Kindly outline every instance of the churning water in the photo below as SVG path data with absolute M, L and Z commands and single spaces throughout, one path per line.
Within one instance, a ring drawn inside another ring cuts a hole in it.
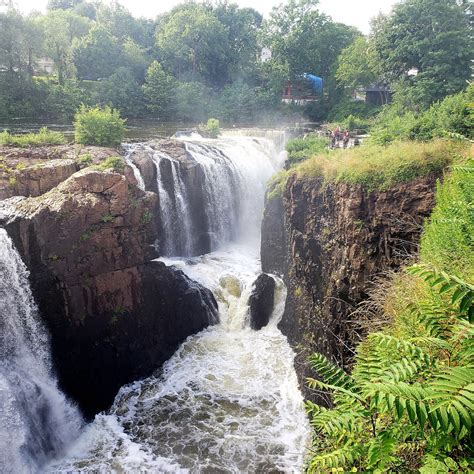
M 61 454 L 65 446 L 69 444 L 78 436 L 82 421 L 78 411 L 70 404 L 59 390 L 51 369 L 48 336 L 39 319 L 36 306 L 29 287 L 27 270 L 5 230 L 0 228 L 0 472 L 5 473 L 35 472 L 49 459 Z
M 212 290 L 218 302 L 220 322 L 187 339 L 159 372 L 148 378 L 122 387 L 109 411 L 98 415 L 69 446 L 65 454 L 46 464 L 44 472 L 169 472 L 216 473 L 299 472 L 303 466 L 305 449 L 309 435 L 309 428 L 293 365 L 294 353 L 277 327 L 284 310 L 286 289 L 277 277 L 273 315 L 268 325 L 259 331 L 250 330 L 248 300 L 255 280 L 261 271 L 259 259 L 259 232 L 266 182 L 281 164 L 273 144 L 265 138 L 232 137 L 215 140 L 192 139 L 185 142 L 188 153 L 198 164 L 204 176 L 204 200 L 213 252 L 191 258 L 195 230 L 190 209 L 191 199 L 180 162 L 150 147 L 157 171 L 157 181 L 164 232 L 168 232 L 165 263 L 179 267 L 191 277 Z M 163 183 L 159 168 L 162 160 L 171 161 L 172 190 Z

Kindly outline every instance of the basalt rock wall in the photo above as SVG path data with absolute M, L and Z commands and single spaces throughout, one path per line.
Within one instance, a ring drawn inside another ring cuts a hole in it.
M 53 359 L 61 388 L 77 402 L 88 417 L 107 408 L 122 385 L 150 374 L 169 358 L 183 340 L 217 320 L 217 305 L 211 293 L 179 272 L 151 259 L 157 256 L 153 244 L 157 237 L 153 211 L 158 195 L 138 189 L 131 169 L 126 166 L 124 172 L 102 171 L 89 167 L 77 172 L 48 192 L 37 197 L 17 197 L 2 201 L 3 216 L 0 220 L 10 235 L 29 269 L 32 288 L 42 316 L 50 330 Z
M 289 178 L 282 195 L 267 200 L 262 227 L 261 255 L 263 271 L 283 276 L 288 289 L 287 305 L 280 327 L 297 353 L 296 367 L 302 388 L 306 376 L 310 374 L 307 361 L 310 354 L 316 350 L 336 361 L 342 366 L 350 364 L 353 348 L 359 337 L 351 318 L 351 314 L 357 305 L 368 297 L 369 288 L 375 277 L 389 270 L 397 270 L 411 253 L 416 252 L 423 221 L 430 213 L 434 205 L 434 193 L 437 176 L 430 175 L 408 183 L 402 183 L 383 191 L 367 191 L 362 186 L 339 183 L 324 183 L 321 178 L 299 178 L 295 175 Z

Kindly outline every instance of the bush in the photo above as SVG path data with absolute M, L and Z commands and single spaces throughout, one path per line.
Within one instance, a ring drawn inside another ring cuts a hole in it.
M 326 150 L 330 141 L 326 138 L 311 135 L 304 138 L 300 138 L 290 139 L 287 143 L 285 148 L 288 154 L 287 167 L 292 166 Z
M 82 165 L 87 166 L 91 165 L 93 161 L 93 159 L 90 153 L 86 153 L 81 155 L 77 158 L 77 162 Z
M 218 120 L 214 118 L 209 118 L 207 122 L 206 129 L 206 131 L 207 135 L 211 138 L 217 138 L 220 134 L 220 127 L 219 120 Z
M 36 133 L 32 133 L 13 135 L 6 131 L 0 133 L 0 145 L 20 147 L 54 145 L 64 144 L 66 141 L 64 136 L 62 133 L 49 130 L 45 127 L 43 127 Z
M 77 143 L 88 145 L 109 146 L 116 146 L 120 144 L 123 138 L 125 131 L 125 120 L 121 119 L 119 111 L 108 107 L 102 109 L 97 107 L 89 108 L 85 106 L 81 106 L 75 117 L 74 125 L 75 131 L 75 139 Z
M 426 111 L 416 114 L 403 108 L 400 104 L 395 103 L 384 108 L 375 121 L 374 125 L 370 131 L 370 141 L 379 144 L 386 144 L 396 140 L 410 139 L 415 140 L 429 140 L 436 137 L 459 137 L 474 138 L 473 104 L 474 100 L 474 87 L 470 86 L 465 92 L 446 97 L 443 101 L 434 104 Z

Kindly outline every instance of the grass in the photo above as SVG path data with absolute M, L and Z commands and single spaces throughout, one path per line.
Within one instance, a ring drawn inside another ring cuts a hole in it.
M 469 156 L 469 147 L 468 143 L 440 139 L 427 143 L 407 141 L 403 142 L 395 142 L 387 146 L 371 144 L 344 150 L 336 150 L 332 153 L 316 155 L 292 169 L 298 176 L 323 177 L 326 182 L 342 182 L 354 184 L 361 184 L 369 190 L 379 189 L 384 190 L 397 183 L 412 181 L 418 177 L 433 173 L 439 172 L 455 162 L 461 162 Z
M 112 156 L 114 157 L 108 157 L 106 160 L 99 164 L 94 166 L 97 170 L 103 171 L 108 170 L 112 170 L 117 172 L 121 172 L 123 171 L 125 167 L 125 163 L 122 157 L 116 156 Z
M 385 146 L 374 144 L 365 144 L 360 147 L 336 150 L 316 154 L 298 164 L 276 174 L 272 179 L 269 184 L 267 197 L 271 199 L 281 194 L 284 190 L 288 176 L 295 174 L 299 177 L 321 177 L 326 182 L 339 182 L 363 185 L 368 191 L 377 190 L 385 190 L 398 183 L 408 182 L 431 173 L 438 173 L 456 163 L 461 164 L 467 161 L 471 153 L 470 143 L 463 141 L 438 139 L 428 142 L 402 141 L 394 142 Z
M 45 127 L 43 127 L 36 133 L 32 133 L 12 135 L 7 131 L 0 133 L 0 145 L 10 146 L 23 148 L 31 146 L 58 145 L 66 143 L 66 139 L 62 133 L 49 130 Z

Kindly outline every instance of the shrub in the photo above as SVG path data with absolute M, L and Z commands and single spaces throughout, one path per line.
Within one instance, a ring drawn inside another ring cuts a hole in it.
M 370 131 L 370 141 L 379 144 L 386 144 L 396 140 L 408 139 L 425 141 L 437 137 L 450 137 L 448 136 L 474 138 L 474 116 L 473 112 L 474 94 L 474 87 L 470 86 L 465 92 L 446 97 L 443 101 L 434 104 L 426 111 L 416 114 L 403 108 L 400 104 L 395 103 L 384 108 L 375 121 Z
M 75 131 L 75 139 L 77 143 L 88 145 L 109 146 L 116 146 L 120 144 L 123 138 L 125 131 L 125 120 L 120 118 L 120 114 L 118 110 L 107 107 L 102 109 L 97 107 L 91 108 L 82 105 L 75 117 L 74 125 Z
M 327 148 L 329 143 L 329 139 L 311 135 L 304 138 L 300 138 L 290 139 L 287 143 L 285 148 L 288 154 L 287 167 L 298 163 L 307 159 L 316 154 L 324 152 Z
M 7 131 L 0 133 L 0 145 L 19 147 L 54 145 L 64 144 L 67 141 L 62 133 L 49 130 L 45 127 L 43 127 L 36 133 L 32 133 L 12 135 Z
M 112 157 L 108 157 L 105 161 L 97 165 L 95 165 L 95 169 L 102 171 L 110 170 L 111 169 L 117 172 L 121 172 L 123 171 L 125 167 L 125 163 L 122 157 L 116 156 Z
M 214 118 L 209 118 L 207 122 L 206 129 L 207 135 L 211 138 L 217 138 L 220 134 L 220 127 L 219 120 L 218 120 Z

